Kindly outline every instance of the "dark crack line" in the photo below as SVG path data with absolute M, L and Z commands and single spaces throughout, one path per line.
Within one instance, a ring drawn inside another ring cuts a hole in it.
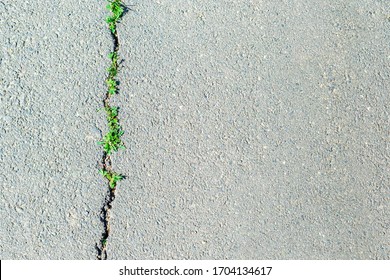
M 103 205 L 100 212 L 100 220 L 103 224 L 103 231 L 100 242 L 100 246 L 96 243 L 97 257 L 98 260 L 107 260 L 108 255 L 107 254 L 107 245 L 108 239 L 110 235 L 110 218 L 111 218 L 110 214 L 115 197 L 116 188 L 111 188 L 107 182 L 108 189 Z M 105 152 L 104 153 L 102 161 L 103 165 L 103 169 L 108 170 L 112 169 L 110 156 Z
M 120 175 L 113 171 L 111 156 L 112 151 L 116 151 L 124 146 L 120 139 L 120 137 L 123 133 L 119 124 L 117 107 L 111 107 L 110 102 L 110 98 L 119 92 L 118 86 L 118 82 L 116 78 L 119 62 L 118 64 L 119 41 L 116 25 L 120 19 L 129 9 L 123 4 L 121 0 L 108 0 L 108 5 L 107 7 L 112 13 L 106 20 L 109 26 L 110 31 L 113 43 L 113 51 L 110 55 L 111 62 L 111 66 L 108 70 L 108 76 L 106 81 L 108 88 L 103 100 L 103 105 L 107 115 L 107 119 L 109 128 L 109 132 L 105 136 L 100 144 L 103 145 L 104 150 L 101 162 L 100 164 L 102 168 L 100 171 L 103 176 L 108 180 L 107 184 L 108 188 L 100 214 L 100 220 L 103 225 L 103 231 L 100 242 L 95 244 L 98 260 L 107 260 L 107 244 L 111 231 L 110 226 L 111 212 L 115 198 L 117 182 L 125 178 L 124 176 Z

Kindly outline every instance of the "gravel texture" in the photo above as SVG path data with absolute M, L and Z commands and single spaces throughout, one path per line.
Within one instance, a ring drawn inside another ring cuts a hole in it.
M 95 242 L 99 241 L 102 230 L 99 214 L 106 190 L 105 183 L 98 173 L 97 163 L 101 158 L 101 148 L 96 143 L 100 138 L 101 130 L 104 126 L 104 112 L 97 113 L 105 90 L 105 69 L 109 63 L 106 56 L 111 47 L 111 39 L 104 22 L 105 6 L 99 1 L 60 0 L 30 1 L 0 1 L 1 50 L 0 65 L 0 202 L 0 259 L 96 259 Z
M 380 259 L 390 259 L 389 180 L 390 23 L 388 17 L 390 5 L 389 1 L 270 1 L 193 1 L 147 0 L 135 1 L 134 12 L 127 15 L 120 26 L 121 55 L 126 60 L 120 75 L 122 93 L 118 102 L 122 108 L 121 119 L 126 132 L 124 139 L 128 149 L 115 159 L 116 168 L 128 176 L 117 191 L 109 253 L 112 259 Z
M 121 93 L 112 100 L 121 108 L 120 117 L 127 149 L 113 155 L 114 169 L 126 175 L 127 179 L 119 183 L 113 207 L 108 252 L 109 259 L 390 259 L 390 117 L 390 3 L 386 0 L 343 1 L 339 0 L 212 0 L 125 0 L 131 8 L 118 27 L 122 62 L 119 75 Z M 96 144 L 106 126 L 104 112 L 98 112 L 105 90 L 105 79 L 112 42 L 104 19 L 107 14 L 103 0 L 68 0 L 20 1 L 2 0 L 0 4 L 0 126 L 0 216 L 0 259 L 95 259 L 95 246 L 104 228 L 98 216 L 106 193 L 105 182 L 97 172 L 103 149 Z

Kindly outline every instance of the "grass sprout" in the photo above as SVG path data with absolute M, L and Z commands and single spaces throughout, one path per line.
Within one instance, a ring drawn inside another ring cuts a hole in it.
M 118 72 L 118 56 L 117 52 L 111 52 L 108 57 L 111 61 L 111 65 L 110 66 L 107 70 L 108 74 L 108 77 L 106 81 L 108 88 L 108 94 L 111 95 L 116 94 L 118 90 L 117 86 L 118 84 L 115 78 Z
M 120 138 L 124 133 L 119 123 L 118 116 L 118 107 L 111 107 L 109 106 L 105 108 L 109 131 L 105 134 L 102 140 L 103 141 L 98 142 L 99 144 L 103 146 L 104 151 L 109 155 L 114 151 L 116 151 L 115 152 L 119 150 L 119 148 L 125 148 L 124 144 Z
M 99 172 L 109 181 L 109 185 L 111 189 L 115 189 L 118 181 L 123 180 L 124 178 L 124 176 L 119 174 L 112 171 L 108 171 L 103 169 L 102 168 Z
M 106 80 L 107 90 L 103 102 L 104 106 L 100 110 L 105 109 L 108 131 L 97 144 L 102 145 L 104 151 L 99 172 L 107 181 L 109 190 L 103 206 L 101 210 L 102 220 L 104 227 L 100 247 L 97 247 L 97 259 L 102 260 L 107 260 L 107 242 L 110 235 L 110 212 L 115 195 L 117 184 L 120 181 L 126 178 L 113 170 L 111 155 L 112 153 L 117 151 L 121 148 L 125 148 L 121 138 L 124 133 L 119 123 L 118 114 L 119 107 L 109 105 L 112 97 L 118 93 L 119 82 L 117 78 L 119 62 L 118 64 L 119 41 L 117 31 L 117 24 L 127 9 L 123 4 L 121 0 L 107 0 L 108 2 L 107 8 L 111 13 L 106 19 L 113 41 L 113 52 L 109 53 L 110 64 L 107 70 L 108 74 Z
M 107 22 L 112 33 L 113 34 L 117 33 L 116 32 L 116 25 L 122 16 L 124 12 L 124 10 L 121 0 L 112 0 L 107 2 L 109 2 L 109 3 L 106 7 L 111 13 L 111 15 L 110 16 L 106 18 L 106 22 Z

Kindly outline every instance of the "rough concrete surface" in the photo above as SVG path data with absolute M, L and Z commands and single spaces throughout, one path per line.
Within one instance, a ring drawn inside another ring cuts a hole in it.
M 120 115 L 126 149 L 113 156 L 114 168 L 128 178 L 119 183 L 113 207 L 108 252 L 109 259 L 390 259 L 390 155 L 389 151 L 390 51 L 390 3 L 386 0 L 343 1 L 339 0 L 230 0 L 135 0 L 125 2 L 133 5 L 118 27 L 122 62 L 119 74 L 121 92 L 114 101 L 121 108 Z M 104 115 L 95 112 L 101 106 L 108 52 L 112 43 L 103 20 L 106 14 L 103 1 L 19 1 L 0 1 L 2 50 L 1 56 L 0 129 L 1 196 L 0 259 L 92 259 L 96 254 L 94 246 L 102 231 L 99 213 L 105 193 L 104 184 L 96 169 L 102 150 L 96 144 L 105 125 Z
M 96 113 L 105 91 L 105 69 L 107 65 L 107 54 L 111 47 L 111 39 L 103 20 L 106 14 L 105 6 L 99 1 L 60 0 L 19 1 L 0 1 L 1 50 L 0 93 L 0 217 L 0 259 L 95 259 L 96 251 L 94 247 L 99 240 L 102 229 L 99 214 L 106 190 L 106 184 L 98 174 L 97 163 L 101 158 L 101 149 L 96 143 L 100 138 L 99 128 L 104 126 L 104 113 Z
M 126 61 L 120 75 L 122 93 L 118 102 L 122 108 L 121 119 L 126 132 L 124 140 L 129 148 L 114 160 L 118 169 L 129 176 L 117 192 L 109 253 L 113 259 L 253 259 L 298 259 L 388 259 L 390 255 L 389 208 L 389 93 L 390 23 L 387 19 L 390 3 L 385 1 L 270 1 L 191 1 L 150 0 L 135 2 L 134 11 L 124 18 L 120 30 L 121 54 Z

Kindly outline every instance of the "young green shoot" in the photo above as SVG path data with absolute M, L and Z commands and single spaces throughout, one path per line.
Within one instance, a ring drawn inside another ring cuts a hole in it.
M 115 189 L 118 181 L 125 179 L 123 178 L 125 177 L 121 175 L 112 171 L 109 171 L 101 169 L 99 172 L 109 181 L 109 185 L 111 189 Z
M 108 77 L 106 81 L 108 88 L 108 94 L 111 95 L 116 94 L 118 89 L 117 88 L 117 84 L 118 84 L 115 78 L 118 72 L 118 56 L 117 52 L 111 52 L 108 57 L 109 57 L 111 61 L 111 65 L 110 66 L 107 70 L 108 74 Z
M 109 191 L 101 211 L 104 227 L 100 246 L 97 257 L 99 260 L 107 259 L 107 242 L 110 235 L 110 211 L 113 201 L 115 198 L 115 193 L 118 182 L 126 178 L 113 170 L 112 163 L 111 154 L 118 151 L 121 148 L 125 148 L 121 138 L 124 133 L 119 123 L 118 114 L 118 107 L 112 106 L 110 105 L 112 96 L 118 93 L 118 87 L 119 83 L 117 79 L 118 69 L 118 57 L 119 47 L 118 36 L 116 28 L 118 22 L 123 15 L 125 7 L 120 0 L 107 0 L 108 2 L 107 9 L 112 13 L 106 19 L 110 31 L 112 36 L 114 45 L 113 52 L 109 53 L 110 65 L 107 69 L 107 76 L 106 80 L 107 90 L 103 101 L 106 114 L 106 118 L 108 127 L 108 131 L 103 137 L 99 144 L 102 145 L 104 151 L 102 161 L 102 167 L 99 172 L 108 182 L 108 187 Z
M 111 13 L 111 15 L 110 16 L 106 18 L 106 22 L 107 22 L 112 33 L 113 34 L 117 33 L 116 32 L 116 25 L 119 20 L 122 16 L 124 12 L 123 6 L 121 2 L 121 0 L 111 0 L 113 1 L 108 1 L 109 3 L 106 7 Z
M 125 148 L 124 144 L 120 138 L 124 133 L 124 132 L 121 127 L 118 120 L 118 107 L 109 107 L 109 106 L 105 108 L 109 131 L 105 134 L 102 140 L 103 141 L 98 142 L 99 144 L 103 146 L 104 151 L 109 155 L 114 151 L 116 151 L 115 152 L 119 150 L 119 148 Z

